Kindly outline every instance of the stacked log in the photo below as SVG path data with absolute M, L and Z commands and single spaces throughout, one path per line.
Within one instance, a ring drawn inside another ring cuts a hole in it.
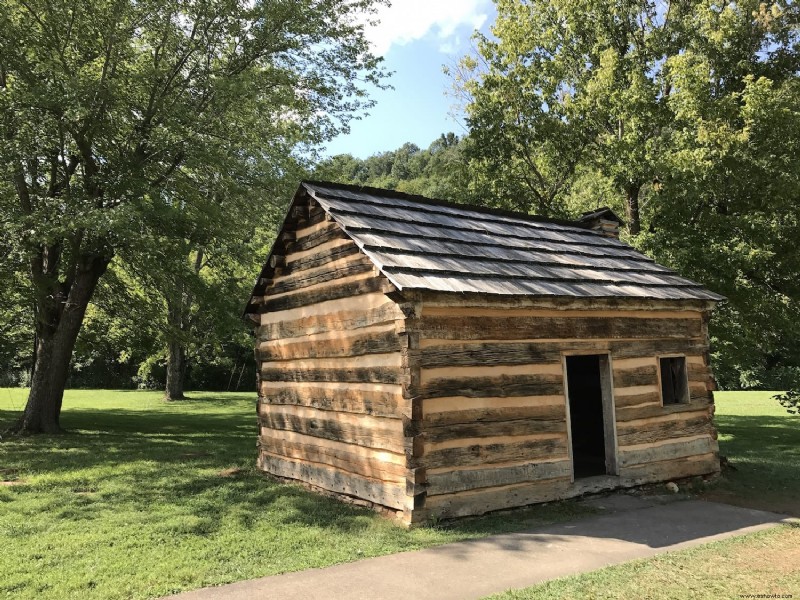
M 413 355 L 420 372 L 415 391 L 421 400 L 422 451 L 412 465 L 425 471 L 426 500 L 414 519 L 458 517 L 567 497 L 582 490 L 572 482 L 563 356 L 570 354 L 609 354 L 613 371 L 619 485 L 632 485 L 718 471 L 717 445 L 711 419 L 713 409 L 703 314 L 700 310 L 654 310 L 646 306 L 611 310 L 588 306 L 584 309 L 522 308 L 458 305 L 458 300 L 423 302 L 420 319 L 405 325 L 419 336 L 419 348 Z M 691 403 L 663 407 L 661 403 L 658 375 L 658 355 L 685 355 L 690 379 Z
M 273 261 L 274 273 L 260 301 L 260 323 L 256 330 L 256 356 L 259 366 L 259 466 L 275 476 L 298 480 L 335 493 L 351 496 L 400 511 L 406 508 L 406 450 L 404 441 L 403 390 L 404 377 L 396 321 L 404 316 L 397 305 L 384 294 L 391 289 L 353 242 L 318 209 L 297 226 L 297 232 L 283 241 L 285 253 Z

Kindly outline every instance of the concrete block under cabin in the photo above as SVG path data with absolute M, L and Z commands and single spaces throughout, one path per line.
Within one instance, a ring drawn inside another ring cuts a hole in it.
M 259 466 L 266 472 L 394 511 L 406 523 L 471 515 L 571 497 L 589 492 L 719 472 L 707 328 L 711 310 L 722 297 L 654 262 L 618 239 L 619 218 L 604 208 L 572 222 L 453 204 L 385 190 L 304 181 L 297 191 L 276 242 L 261 273 L 246 311 L 255 328 L 258 369 Z

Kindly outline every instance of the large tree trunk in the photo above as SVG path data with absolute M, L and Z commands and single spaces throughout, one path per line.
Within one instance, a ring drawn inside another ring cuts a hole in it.
M 11 428 L 13 432 L 25 434 L 61 432 L 60 417 L 63 397 L 73 350 L 88 306 L 100 277 L 105 272 L 109 259 L 93 257 L 83 261 L 76 273 L 62 306 L 56 311 L 48 310 L 43 302 L 37 303 L 37 341 L 30 393 L 22 418 Z
M 626 214 L 628 225 L 628 230 L 631 235 L 636 235 L 640 233 L 641 229 L 641 224 L 639 206 L 639 196 L 641 185 L 637 183 L 629 185 L 626 189 Z
M 186 369 L 186 348 L 182 335 L 187 326 L 185 314 L 189 311 L 185 304 L 187 300 L 183 284 L 178 284 L 174 298 L 167 298 L 167 315 L 170 338 L 168 342 L 168 348 L 165 396 L 165 400 L 179 400 L 184 399 L 184 381 Z
M 184 383 L 187 366 L 187 350 L 184 336 L 190 328 L 190 314 L 194 297 L 190 288 L 185 281 L 179 281 L 173 292 L 173 297 L 166 296 L 168 322 L 171 338 L 168 344 L 168 351 L 165 396 L 165 400 L 177 400 L 184 399 Z M 200 248 L 196 253 L 194 261 L 193 272 L 196 277 L 203 267 L 204 251 Z
M 168 348 L 168 354 L 165 395 L 165 400 L 177 400 L 184 399 L 184 383 L 186 368 L 186 351 L 182 343 L 178 342 L 170 342 Z

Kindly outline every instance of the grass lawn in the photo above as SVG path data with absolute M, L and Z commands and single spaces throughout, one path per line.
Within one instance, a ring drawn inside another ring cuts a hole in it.
M 278 484 L 254 470 L 256 433 L 254 394 L 193 393 L 190 400 L 165 404 L 155 392 L 74 390 L 66 394 L 61 424 L 73 432 L 68 435 L 10 439 L 0 442 L 0 484 L 0 597 L 48 599 L 93 598 L 103 599 L 155 597 L 188 589 L 343 562 L 569 519 L 589 511 L 574 502 L 547 505 L 507 514 L 463 521 L 449 528 L 422 528 L 409 531 L 371 512 L 313 494 L 298 486 Z M 0 389 L 0 426 L 24 407 L 25 390 Z
M 537 586 L 493 596 L 493 600 L 556 599 L 699 599 L 742 598 L 744 594 L 771 594 L 800 596 L 800 524 L 793 524 L 696 548 L 623 564 L 576 576 L 556 580 Z M 734 469 L 726 470 L 719 482 L 701 496 L 707 499 L 793 515 L 800 518 L 800 418 L 789 415 L 771 396 L 775 392 L 720 392 L 715 394 L 717 406 L 716 423 L 719 431 L 720 453 L 728 458 Z
M 460 522 L 452 526 L 406 530 L 381 516 L 265 478 L 254 469 L 256 432 L 254 397 L 250 394 L 195 393 L 185 402 L 164 403 L 157 392 L 68 391 L 61 423 L 73 433 L 63 436 L 9 439 L 0 443 L 0 486 L 0 598 L 149 598 L 183 590 L 424 547 L 498 532 L 523 529 L 584 515 L 588 510 L 572 501 Z M 787 527 L 549 583 L 498 598 L 733 598 L 740 593 L 800 593 L 797 571 L 800 529 Z M 704 495 L 710 499 L 800 515 L 800 419 L 789 416 L 767 393 L 730 393 L 717 394 L 721 452 L 736 467 Z M 24 406 L 24 390 L 0 389 L 0 425 Z
M 782 513 L 800 517 L 800 416 L 789 415 L 784 408 L 771 398 L 777 392 L 716 392 L 715 397 L 717 407 L 715 419 L 719 432 L 720 453 L 729 460 L 734 469 L 726 470 L 720 482 L 705 495 L 708 499 Z

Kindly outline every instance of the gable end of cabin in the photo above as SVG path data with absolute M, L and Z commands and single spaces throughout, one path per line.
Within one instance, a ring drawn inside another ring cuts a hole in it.
M 408 487 L 407 457 L 414 454 L 411 393 L 412 375 L 408 359 L 409 338 L 405 330 L 406 315 L 413 316 L 414 307 L 395 294 L 396 290 L 335 221 L 307 194 L 297 193 L 247 310 L 254 327 L 258 398 L 258 465 L 263 471 L 278 477 L 302 482 L 323 491 L 357 499 L 393 512 L 408 520 L 415 504 L 413 486 Z

